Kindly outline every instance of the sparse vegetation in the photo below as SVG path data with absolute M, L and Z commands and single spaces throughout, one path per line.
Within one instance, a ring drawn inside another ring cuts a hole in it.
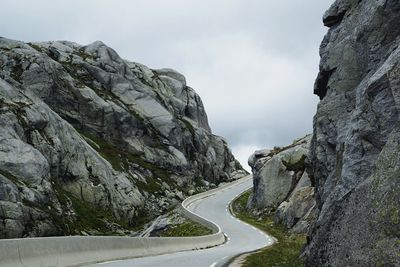
M 15 63 L 12 67 L 10 75 L 14 80 L 20 83 L 21 81 L 21 77 L 23 73 L 23 68 L 22 63 L 20 58 L 16 57 L 14 59 Z
M 282 162 L 285 166 L 287 170 L 292 171 L 298 172 L 299 171 L 304 170 L 305 166 L 305 163 L 306 155 L 302 155 L 300 159 L 297 161 L 293 163 L 289 162 L 291 161 L 286 161 L 282 159 Z
M 306 237 L 303 235 L 290 233 L 283 225 L 276 224 L 273 219 L 273 215 L 271 215 L 259 218 L 254 215 L 245 208 L 251 191 L 248 191 L 233 202 L 232 207 L 237 217 L 242 220 L 260 229 L 270 235 L 278 239 L 278 242 L 271 246 L 249 255 L 246 258 L 243 266 L 248 267 L 270 267 L 274 266 L 285 267 L 295 267 L 304 266 L 303 262 L 299 257 L 302 249 L 306 241 Z
M 43 49 L 41 47 L 33 43 L 29 42 L 27 44 L 37 51 L 40 52 L 44 52 L 42 51 Z
M 86 52 L 84 52 L 86 51 L 82 48 L 78 50 L 76 54 L 79 56 L 85 61 L 88 59 L 94 60 L 95 58 L 95 56 Z
M 235 168 L 238 169 L 242 169 L 242 167 L 239 161 L 237 160 L 235 160 Z
M 131 223 L 126 220 L 119 220 L 114 217 L 110 210 L 106 210 L 92 205 L 79 199 L 64 189 L 58 184 L 53 184 L 54 191 L 62 208 L 63 212 L 67 211 L 71 209 L 76 214 L 73 216 L 66 216 L 57 212 L 55 208 L 47 204 L 43 204 L 23 199 L 23 204 L 28 207 L 34 208 L 43 211 L 48 214 L 55 225 L 60 228 L 65 235 L 80 235 L 84 234 L 97 235 L 125 235 L 140 230 L 146 222 L 141 220 Z M 142 217 L 147 219 L 149 217 Z
M 274 146 L 272 150 L 271 149 L 271 154 L 274 155 L 275 155 L 281 152 L 282 150 L 283 152 L 283 148 L 278 146 Z
M 187 120 L 183 118 L 179 119 L 184 123 L 186 127 L 190 132 L 192 136 L 195 136 L 195 130 L 192 124 Z
M 9 180 L 16 184 L 23 184 L 23 182 L 19 179 L 10 173 L 4 170 L 1 170 L 0 168 L 0 174 L 5 177 Z
M 142 227 L 141 223 L 130 223 L 125 220 L 117 220 L 111 212 L 112 211 L 92 206 L 88 203 L 81 200 L 74 196 L 69 192 L 65 190 L 58 184 L 53 184 L 57 197 L 61 205 L 65 208 L 71 206 L 76 214 L 75 220 L 59 215 L 53 210 L 48 211 L 56 225 L 60 226 L 65 234 L 81 234 L 86 231 L 92 235 L 120 235 L 129 234 L 130 231 L 136 231 Z M 127 230 L 127 233 L 113 231 L 110 226 L 111 224 L 118 225 L 122 228 Z
M 299 139 L 300 140 L 296 140 L 291 144 L 287 146 L 282 147 L 276 146 L 275 145 L 271 151 L 271 155 L 270 156 L 276 155 L 277 154 L 281 152 L 289 149 L 298 145 L 306 142 L 305 140 Z
M 151 177 L 147 177 L 146 182 L 138 181 L 139 180 L 132 181 L 140 188 L 148 192 L 153 193 L 158 193 L 161 189 L 161 185 L 157 178 L 158 178 L 172 185 L 174 182 L 170 177 L 170 175 L 167 170 L 163 169 L 152 163 L 146 161 L 141 158 L 140 155 L 136 155 L 117 148 L 105 140 L 92 134 L 85 132 L 79 132 L 86 140 L 91 140 L 87 143 L 90 145 L 103 157 L 112 165 L 115 170 L 122 171 L 129 169 L 131 164 L 136 164 L 146 170 L 150 171 L 154 175 Z
M 212 233 L 212 231 L 198 223 L 188 220 L 184 222 L 173 226 L 168 229 L 161 234 L 162 237 L 181 237 L 198 236 L 207 235 Z

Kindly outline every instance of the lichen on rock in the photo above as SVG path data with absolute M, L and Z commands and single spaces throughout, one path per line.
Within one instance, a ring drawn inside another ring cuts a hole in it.
M 124 60 L 112 49 L 100 41 L 84 46 L 66 41 L 26 43 L 0 37 L 0 238 L 79 234 L 135 234 L 138 226 L 166 212 L 190 193 L 199 192 L 219 183 L 238 178 L 246 174 L 231 153 L 225 140 L 212 134 L 201 99 L 187 84 L 183 75 L 171 69 L 153 70 L 141 64 Z
M 307 260 L 307 266 L 400 266 L 400 248 L 397 209 L 399 205 L 398 175 L 397 171 L 399 146 L 398 141 L 400 90 L 400 51 L 399 47 L 400 33 L 400 1 L 387 0 L 375 1 L 337 0 L 324 16 L 324 23 L 330 28 L 321 45 L 320 52 L 321 57 L 320 70 L 314 91 L 321 99 L 314 119 L 313 134 L 309 156 L 307 171 L 316 188 L 317 220 L 310 233 L 309 241 L 304 254 Z
M 311 136 L 307 136 L 294 141 L 291 145 L 281 148 L 268 149 L 257 151 L 249 157 L 249 164 L 252 168 L 253 176 L 253 190 L 248 204 L 248 208 L 252 209 L 257 213 L 275 213 L 275 221 L 281 223 L 294 232 L 301 233 L 306 233 L 314 219 L 315 201 L 314 192 L 314 188 L 308 176 L 305 172 L 305 162 L 308 152 Z

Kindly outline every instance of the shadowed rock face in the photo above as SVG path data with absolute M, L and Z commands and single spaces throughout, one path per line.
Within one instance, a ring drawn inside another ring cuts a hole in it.
M 109 233 L 130 234 L 133 227 L 165 211 L 183 199 L 188 193 L 206 189 L 211 185 L 243 176 L 245 172 L 232 155 L 224 139 L 211 133 L 201 99 L 186 83 L 184 76 L 171 69 L 152 70 L 142 65 L 121 59 L 116 52 L 101 42 L 97 42 L 84 46 L 69 42 L 24 43 L 0 37 L 0 238 L 70 234 L 102 234 Z
M 321 45 L 320 52 L 321 57 L 320 68 L 314 91 L 321 99 L 314 120 L 314 129 L 309 158 L 307 171 L 316 188 L 316 198 L 318 209 L 318 218 L 312 229 L 310 239 L 305 252 L 308 266 L 396 266 L 400 264 L 400 232 L 399 207 L 400 201 L 399 174 L 399 132 L 400 74 L 400 2 L 392 0 L 367 1 L 344 0 L 335 2 L 324 16 L 324 23 L 330 28 Z

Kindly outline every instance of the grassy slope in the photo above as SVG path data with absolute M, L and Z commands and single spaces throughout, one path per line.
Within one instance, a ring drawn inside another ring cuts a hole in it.
M 246 257 L 243 266 L 248 267 L 250 266 L 259 267 L 263 266 L 268 267 L 274 266 L 279 267 L 293 267 L 304 266 L 304 263 L 299 258 L 300 253 L 306 241 L 306 237 L 303 235 L 289 233 L 284 226 L 274 223 L 272 215 L 264 217 L 261 220 L 246 210 L 246 206 L 250 193 L 251 192 L 247 192 L 233 202 L 232 206 L 233 210 L 238 218 L 262 230 L 268 234 L 273 236 L 278 239 L 277 243 L 270 247 L 265 248 L 257 252 Z
M 199 236 L 211 234 L 212 232 L 211 230 L 203 226 L 198 223 L 188 220 L 186 220 L 186 221 L 180 224 L 172 226 L 161 234 L 162 237 L 182 237 Z

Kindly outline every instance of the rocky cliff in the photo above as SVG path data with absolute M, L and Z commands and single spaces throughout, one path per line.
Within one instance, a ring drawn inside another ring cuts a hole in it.
M 321 57 L 320 68 L 314 91 L 321 99 L 314 120 L 314 128 L 307 171 L 316 189 L 316 198 L 318 209 L 318 218 L 312 229 L 310 239 L 305 252 L 308 266 L 400 266 L 400 130 L 399 119 L 400 95 L 400 2 L 396 0 L 337 0 L 324 15 L 324 24 L 330 28 L 321 45 L 320 52 Z
M 256 151 L 249 159 L 249 164 L 252 168 L 253 176 L 253 191 L 249 200 L 248 207 L 256 211 L 257 213 L 266 214 L 274 213 L 275 221 L 284 225 L 293 232 L 300 233 L 306 233 L 315 216 L 315 207 L 314 188 L 305 170 L 305 162 L 309 149 L 311 136 L 307 136 L 296 141 L 292 144 L 286 147 L 276 147 L 271 150 L 264 150 Z
M 224 139 L 211 133 L 201 99 L 186 83 L 184 76 L 170 69 L 152 70 L 140 64 L 124 60 L 115 51 L 99 41 L 86 46 L 64 41 L 60 42 L 28 43 L 0 38 L 0 238 L 78 234 L 129 234 L 140 224 L 169 209 L 189 194 L 207 189 L 210 185 L 237 178 L 245 174 L 239 163 L 234 159 Z

